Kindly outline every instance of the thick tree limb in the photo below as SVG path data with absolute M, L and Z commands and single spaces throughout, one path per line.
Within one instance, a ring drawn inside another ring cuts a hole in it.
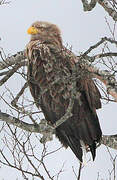
M 0 121 L 3 121 L 9 124 L 11 124 L 15 126 L 21 128 L 19 129 L 25 130 L 32 133 L 39 133 L 43 135 L 44 136 L 43 139 L 47 141 L 53 140 L 52 139 L 52 135 L 55 133 L 54 128 L 53 128 L 50 126 L 46 124 L 46 120 L 42 119 L 40 123 L 38 124 L 30 124 L 19 120 L 19 119 L 5 113 L 0 112 Z M 101 143 L 112 148 L 117 150 L 117 135 L 104 135 L 103 134 Z M 43 142 L 42 140 L 41 142 Z
M 22 61 L 25 62 L 24 60 L 26 59 L 24 51 L 19 51 L 21 52 L 18 52 L 15 54 L 5 59 L 4 61 L 0 62 L 0 70 L 2 70 L 9 67 L 10 66 L 17 64 L 21 64 Z
M 103 135 L 101 143 L 109 147 L 117 150 L 117 134 L 115 135 Z
M 40 133 L 42 133 L 49 130 L 49 131 L 53 131 L 54 128 L 51 128 L 48 124 L 48 128 L 47 125 L 42 119 L 42 121 L 39 125 L 35 124 L 30 124 L 19 120 L 19 119 L 12 116 L 8 114 L 1 112 L 0 113 L 0 121 L 4 121 L 5 122 L 13 125 L 22 129 L 23 130 L 25 130 L 29 132 Z
M 81 0 L 82 2 L 84 11 L 91 11 L 96 5 L 98 3 L 103 7 L 108 14 L 112 17 L 114 21 L 117 21 L 117 4 L 115 0 L 110 1 L 106 0 L 90 0 L 90 4 L 87 0 Z
M 39 133 L 43 135 L 42 139 L 41 140 L 42 143 L 44 143 L 48 141 L 52 140 L 52 135 L 54 132 L 54 128 L 48 125 L 47 124 L 45 120 L 43 118 L 39 124 L 35 123 L 36 124 L 31 124 L 21 121 L 17 118 L 5 113 L 1 112 L 0 113 L 0 121 L 3 121 L 7 123 L 15 126 L 18 127 L 23 130 L 30 132 Z
M 84 11 L 90 11 L 96 6 L 97 0 L 91 0 L 91 2 L 89 4 L 87 0 L 82 0 Z
M 105 10 L 113 19 L 115 21 L 117 21 L 117 9 L 115 1 L 113 0 L 113 6 L 111 6 L 111 3 L 110 5 L 108 0 L 97 0 L 98 2 Z M 116 8 L 115 9 L 115 7 L 116 7 Z
M 53 127 L 57 128 L 59 126 L 69 118 L 73 115 L 72 114 L 71 112 L 73 107 L 74 101 L 73 97 L 72 99 L 71 97 L 69 104 L 69 105 L 66 112 L 64 116 L 58 120 L 54 125 L 53 123 Z

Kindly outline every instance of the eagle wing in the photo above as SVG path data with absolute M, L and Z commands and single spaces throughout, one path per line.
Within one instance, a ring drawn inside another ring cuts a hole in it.
M 87 79 L 89 78 L 82 80 L 81 85 L 82 83 L 82 88 L 84 91 L 86 95 L 87 100 L 91 109 L 97 109 L 101 108 L 101 103 L 100 98 L 101 100 L 101 95 L 97 87 L 92 79 Z
M 39 41 L 35 41 L 28 44 L 26 53 L 29 61 L 28 70 L 28 80 L 31 93 L 35 101 L 38 108 L 41 107 L 47 121 L 52 124 L 61 118 L 65 113 L 68 107 L 71 96 L 72 86 L 72 80 L 73 66 L 75 66 L 75 60 L 76 56 L 72 53 L 64 48 L 60 49 L 52 44 L 45 44 L 47 43 L 40 44 Z M 90 148 L 94 160 L 95 156 L 96 143 L 100 141 L 101 135 L 101 131 L 97 115 L 95 110 L 101 107 L 100 97 L 101 97 L 98 89 L 91 78 L 86 76 L 85 78 L 79 77 L 77 80 L 76 86 L 77 90 L 80 95 L 74 101 L 72 112 L 72 116 L 57 128 L 56 129 L 56 135 L 64 146 L 67 147 L 69 146 L 80 161 L 82 161 L 82 142 L 85 146 Z M 79 69 L 79 72 L 83 70 Z

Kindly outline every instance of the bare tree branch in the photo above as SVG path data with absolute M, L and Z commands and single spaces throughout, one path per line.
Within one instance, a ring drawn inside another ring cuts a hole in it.
M 3 5 L 11 3 L 9 2 L 11 1 L 1 0 L 0 1 L 0 5 Z
M 55 129 L 53 128 L 52 128 L 48 125 L 47 127 L 47 123 L 46 125 L 45 121 L 41 120 L 43 121 L 38 124 L 31 124 L 21 121 L 17 118 L 5 113 L 1 112 L 0 113 L 0 121 L 4 121 L 5 122 L 13 125 L 29 132 L 41 133 L 43 134 L 44 132 L 51 131 L 51 132 Z
M 113 19 L 115 21 L 117 21 L 117 10 L 115 1 L 113 0 L 113 5 L 115 6 L 111 6 L 111 5 L 108 0 L 97 0 L 98 2 L 105 10 Z
M 92 46 L 90 47 L 89 48 L 86 52 L 81 55 L 81 57 L 85 58 L 86 56 L 87 55 L 93 50 L 100 46 L 102 44 L 106 41 L 110 42 L 111 44 L 115 44 L 117 47 L 117 41 L 114 40 L 110 38 L 104 37 L 102 38 L 101 39 L 101 40 Z M 93 61 L 88 60 L 91 62 Z M 94 60 L 95 60 L 95 59 L 94 58 Z
M 115 0 L 112 0 L 112 2 L 107 0 L 90 0 L 90 4 L 87 0 L 81 0 L 82 2 L 84 11 L 90 11 L 96 6 L 97 2 L 103 7 L 108 14 L 112 17 L 114 21 L 117 21 L 117 4 Z
M 109 73 L 110 72 L 99 70 L 98 68 L 91 66 L 88 67 L 89 72 L 92 72 L 93 73 L 93 77 L 98 79 L 105 84 L 105 85 L 107 89 L 107 93 L 111 95 L 117 103 L 117 83 L 114 75 Z
M 23 107 L 19 107 L 17 104 L 18 101 L 20 97 L 24 92 L 27 87 L 28 87 L 28 83 L 26 82 L 20 91 L 14 99 L 12 100 L 11 105 L 17 109 L 18 110 L 25 112 L 25 109 Z
M 46 120 L 41 119 L 43 120 L 38 124 L 30 124 L 19 120 L 19 119 L 5 113 L 0 112 L 0 121 L 4 121 L 5 122 L 13 125 L 29 132 L 39 133 L 44 135 L 48 136 L 48 139 L 45 140 L 48 141 L 52 140 L 52 137 L 51 136 L 55 133 L 54 129 L 50 126 L 46 124 Z M 117 135 L 104 135 L 103 134 L 101 143 L 114 149 L 117 149 Z
M 87 0 L 82 0 L 84 11 L 90 11 L 96 6 L 97 0 L 91 0 L 89 4 Z
M 117 134 L 115 135 L 104 135 L 103 134 L 102 139 L 101 143 L 109 147 L 117 150 Z
M 0 86 L 1 86 L 14 74 L 22 65 L 22 63 L 20 64 L 17 65 L 17 64 L 10 70 L 9 70 L 5 76 L 6 77 L 3 77 L 0 81 Z
M 108 56 L 110 57 L 115 56 L 116 58 L 117 54 L 116 52 L 101 53 L 93 56 L 88 56 L 89 53 L 96 48 L 102 44 L 106 41 L 112 44 L 113 44 L 117 45 L 117 41 L 113 40 L 110 38 L 105 37 L 103 38 L 99 41 L 99 42 L 92 46 L 84 53 L 80 56 L 78 56 L 79 59 L 75 62 L 79 64 L 81 63 L 81 66 L 88 70 L 88 71 L 92 73 L 93 77 L 100 80 L 102 82 L 103 82 L 107 89 L 107 93 L 111 95 L 117 103 L 117 82 L 115 76 L 115 71 L 112 73 L 108 72 L 107 70 L 103 71 L 98 68 L 93 66 L 92 63 L 93 62 L 97 59 L 104 57 L 108 57 Z M 116 63 L 115 65 L 117 65 Z
M 0 63 L 0 70 L 2 70 L 9 67 L 10 66 L 17 64 L 19 64 L 20 65 L 22 61 L 25 63 L 23 64 L 22 62 L 22 65 L 25 65 L 26 63 L 26 61 L 24 61 L 26 59 L 24 51 L 19 51 L 21 52 L 18 52 L 15 54 L 9 57 L 8 57 L 1 62 Z
M 23 173 L 24 173 L 34 176 L 39 177 L 39 175 L 35 173 L 35 174 L 30 171 L 24 170 L 22 168 L 18 168 L 16 165 L 12 165 L 9 161 L 1 150 L 0 149 L 0 154 L 1 154 L 5 161 L 4 163 L 1 159 L 0 162 L 2 164 L 8 166 L 22 172 Z M 44 177 L 40 175 L 40 177 L 42 180 L 46 180 L 43 178 Z
M 82 163 L 80 163 L 79 170 L 78 171 L 78 175 L 77 180 L 80 180 L 82 167 Z

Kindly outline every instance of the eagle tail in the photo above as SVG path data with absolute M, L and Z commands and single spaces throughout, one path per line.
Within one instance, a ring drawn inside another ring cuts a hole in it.
M 96 144 L 100 141 L 102 133 L 100 128 L 99 121 L 97 115 L 90 111 L 86 114 L 88 115 L 84 117 L 84 120 L 83 120 L 77 124 L 76 123 L 76 127 L 68 125 L 70 124 L 68 123 L 74 121 L 74 119 L 75 118 L 77 117 L 72 117 L 73 119 L 66 121 L 60 128 L 57 128 L 56 134 L 59 139 L 63 145 L 67 147 L 69 146 L 78 159 L 82 162 L 82 156 L 84 155 L 84 151 L 86 155 L 86 153 L 89 149 L 92 155 L 93 160 L 95 159 L 96 153 Z
M 80 124 L 78 130 L 79 139 L 81 139 L 84 143 L 86 147 L 87 151 L 89 149 L 92 155 L 93 160 L 95 159 L 96 153 L 96 145 L 101 139 L 102 134 L 99 122 L 97 115 L 90 111 L 89 110 L 89 114 L 87 114 L 87 116 Z
M 94 161 L 96 154 L 96 143 L 94 141 L 93 144 L 89 146 L 92 156 L 93 160 Z
M 80 161 L 81 162 L 85 161 L 82 159 L 83 155 L 85 156 L 87 151 L 87 148 L 83 142 L 84 145 L 82 145 L 81 141 L 83 140 L 80 141 L 75 139 L 75 138 L 68 136 L 67 137 L 67 138 L 69 146 L 76 156 Z M 93 142 L 93 144 L 89 146 L 89 148 L 91 152 L 93 160 L 94 161 L 96 154 L 96 142 Z
M 80 161 L 81 163 L 82 161 L 83 152 L 81 146 L 80 141 L 71 136 L 67 136 L 66 135 L 69 146 L 72 150 L 76 156 Z

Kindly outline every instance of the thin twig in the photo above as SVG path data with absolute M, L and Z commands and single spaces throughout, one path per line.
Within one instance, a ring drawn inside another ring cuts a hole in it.
M 27 87 L 28 87 L 28 83 L 26 82 L 20 91 L 14 99 L 12 100 L 11 105 L 17 109 L 17 110 L 21 110 L 22 112 L 22 109 L 23 109 L 23 113 L 24 112 L 24 108 L 22 108 L 21 109 L 17 104 L 17 103 L 19 99 L 24 92 Z
M 81 175 L 82 163 L 80 163 L 78 172 L 78 176 L 77 180 L 80 180 Z

